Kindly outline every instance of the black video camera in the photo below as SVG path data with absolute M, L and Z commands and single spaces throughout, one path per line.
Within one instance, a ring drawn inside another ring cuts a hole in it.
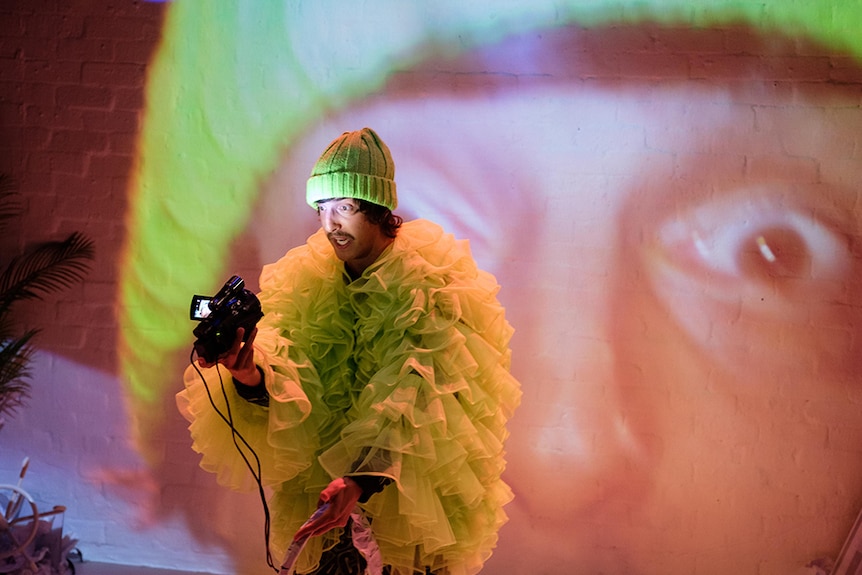
M 197 338 L 194 344 L 194 348 L 197 354 L 209 363 L 215 363 L 220 356 L 232 348 L 238 328 L 244 328 L 243 341 L 247 340 L 257 323 L 263 316 L 261 305 L 257 297 L 244 287 L 244 279 L 234 274 L 214 297 L 194 295 L 191 302 L 190 319 L 200 322 L 192 332 Z

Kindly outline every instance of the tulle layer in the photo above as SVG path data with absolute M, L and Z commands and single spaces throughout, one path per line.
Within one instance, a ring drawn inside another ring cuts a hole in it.
M 497 532 L 506 519 L 502 508 L 513 496 L 501 478 L 507 422 L 520 400 L 520 387 L 509 373 L 511 328 L 496 297 L 498 287 L 493 276 L 477 269 L 466 242 L 459 242 L 428 221 L 405 222 L 395 242 L 360 279 L 349 282 L 322 232 L 262 271 L 260 299 L 265 312 L 256 341 L 271 397 L 268 410 L 235 399 L 231 384 L 226 387 L 235 425 L 261 458 L 264 483 L 273 486 L 273 549 L 283 553 L 293 533 L 315 508 L 319 492 L 332 478 L 353 473 L 374 474 L 390 478 L 394 482 L 364 505 L 385 562 L 397 573 L 411 574 L 425 565 L 455 575 L 478 573 L 496 543 Z M 229 429 L 212 409 L 196 374 L 186 374 L 186 390 L 180 394 L 181 409 L 190 420 L 195 449 L 203 455 L 201 466 L 217 474 L 220 482 L 235 488 L 244 487 L 247 472 L 232 443 Z M 300 573 L 312 569 L 332 535 L 311 541 L 298 566 Z

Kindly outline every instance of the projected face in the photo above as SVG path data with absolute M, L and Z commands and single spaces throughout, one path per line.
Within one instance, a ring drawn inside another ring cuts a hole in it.
M 435 219 L 458 237 L 469 238 L 480 265 L 497 275 L 510 322 L 515 326 L 514 369 L 524 387 L 524 401 L 510 428 L 508 480 L 517 494 L 500 547 L 489 566 L 553 569 L 578 562 L 591 568 L 651 572 L 683 563 L 722 572 L 750 568 L 754 559 L 802 566 L 845 536 L 840 520 L 832 531 L 804 518 L 851 508 L 861 470 L 862 425 L 845 425 L 858 417 L 860 288 L 858 181 L 862 178 L 859 153 L 862 115 L 854 98 L 832 93 L 829 103 L 767 83 L 609 80 L 550 82 L 539 76 L 459 78 L 459 98 L 437 88 L 438 76 L 416 75 L 316 127 L 291 151 L 270 183 L 260 214 L 295 213 L 297 228 L 310 214 L 287 207 L 285 190 L 302 190 L 305 175 L 327 140 L 344 130 L 373 126 L 394 152 L 402 216 Z M 268 260 L 292 242 L 270 229 L 258 228 Z M 781 545 L 764 544 L 764 533 L 783 533 Z M 505 68 L 492 49 L 481 56 Z

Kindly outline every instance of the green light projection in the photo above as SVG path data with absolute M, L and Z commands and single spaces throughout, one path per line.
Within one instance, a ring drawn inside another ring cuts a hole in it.
M 590 1 L 501 1 L 377 2 L 372 10 L 346 10 L 339 0 L 282 2 L 180 0 L 170 4 L 162 44 L 149 72 L 146 109 L 130 196 L 127 241 L 121 266 L 121 370 L 133 405 L 151 404 L 176 387 L 179 376 L 168 366 L 167 359 L 191 347 L 192 338 L 187 313 L 190 296 L 206 288 L 215 291 L 224 278 L 230 243 L 247 225 L 260 182 L 298 135 L 322 116 L 378 89 L 392 70 L 418 62 L 425 51 L 453 54 L 513 33 L 572 24 L 590 26 L 647 21 L 677 27 L 705 27 L 736 23 L 812 38 L 853 54 L 862 55 L 862 37 L 857 30 L 862 18 L 862 4 L 855 0 L 813 3 L 809 0 L 707 1 L 693 6 L 690 0 Z

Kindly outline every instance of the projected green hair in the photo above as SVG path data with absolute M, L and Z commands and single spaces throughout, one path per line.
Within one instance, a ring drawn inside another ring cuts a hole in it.
M 288 2 L 235 0 L 178 0 L 169 6 L 162 45 L 151 67 L 148 80 L 146 112 L 130 194 L 127 241 L 121 268 L 121 370 L 132 400 L 152 402 L 177 385 L 181 374 L 168 372 L 166 359 L 191 346 L 191 327 L 187 317 L 190 297 L 207 285 L 215 291 L 225 278 L 229 244 L 246 226 L 261 178 L 274 168 L 284 150 L 307 128 L 323 115 L 378 90 L 391 70 L 411 65 L 425 50 L 453 54 L 516 32 L 572 24 L 587 26 L 646 21 L 680 27 L 706 27 L 732 23 L 813 39 L 852 54 L 862 54 L 862 5 L 856 0 L 813 2 L 809 0 L 709 1 L 696 6 L 689 0 L 495 0 L 491 2 L 465 2 L 461 0 L 380 2 L 381 10 L 345 10 L 340 0 L 312 0 Z

